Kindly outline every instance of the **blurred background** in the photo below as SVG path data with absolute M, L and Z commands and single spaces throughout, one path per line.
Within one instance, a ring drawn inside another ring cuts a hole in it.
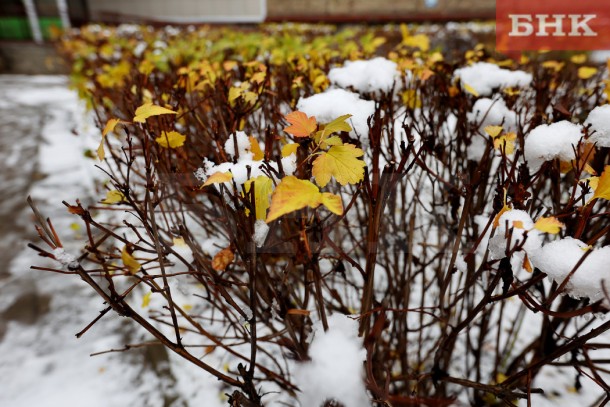
M 62 73 L 64 68 L 55 57 L 54 49 L 48 42 L 56 28 L 78 27 L 88 23 L 141 23 L 157 25 L 169 24 L 232 23 L 240 24 L 289 21 L 298 22 L 352 23 L 359 22 L 379 23 L 392 22 L 432 22 L 486 20 L 495 18 L 495 0 L 376 0 L 311 0 L 306 2 L 298 0 L 176 0 L 172 1 L 156 0 L 1 0 L 0 5 L 0 72 L 32 74 Z

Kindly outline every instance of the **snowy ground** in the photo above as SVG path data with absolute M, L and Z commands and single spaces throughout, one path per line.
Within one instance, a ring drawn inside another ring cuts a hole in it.
M 95 148 L 99 133 L 84 113 L 74 92 L 67 89 L 67 80 L 63 77 L 0 76 L 0 162 L 2 166 L 0 173 L 0 226 L 3 230 L 0 245 L 0 374 L 1 380 L 0 407 L 153 406 L 207 406 L 222 405 L 215 381 L 186 366 L 158 346 L 122 353 L 113 353 L 90 357 L 91 353 L 122 347 L 127 343 L 139 342 L 142 334 L 128 321 L 111 316 L 103 319 L 80 339 L 74 337 L 105 307 L 78 279 L 28 269 L 32 264 L 45 265 L 45 261 L 25 246 L 28 240 L 35 239 L 30 214 L 25 202 L 27 195 L 32 195 L 45 215 L 50 216 L 59 231 L 70 231 L 73 220 L 60 202 L 65 199 L 72 202 L 78 197 L 86 203 L 93 192 L 94 162 L 82 154 L 88 148 Z M 60 235 L 68 250 L 77 250 L 75 243 L 79 230 L 72 236 Z

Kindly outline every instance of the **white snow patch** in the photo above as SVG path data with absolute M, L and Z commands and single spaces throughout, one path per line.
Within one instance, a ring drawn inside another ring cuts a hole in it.
M 524 154 L 525 159 L 528 163 L 531 172 L 537 171 L 544 162 L 558 158 L 564 161 L 570 161 L 575 159 L 575 149 L 582 136 L 581 132 L 582 126 L 566 121 L 562 121 L 548 125 L 543 124 L 533 129 L 525 139 Z
M 566 287 L 568 294 L 576 298 L 588 297 L 592 302 L 605 298 L 604 287 L 610 291 L 610 284 L 607 280 L 608 274 L 608 262 L 610 258 L 610 245 L 597 249 L 590 248 L 586 243 L 571 237 L 566 238 L 544 245 L 534 257 L 533 263 L 553 280 L 561 284 L 578 263 L 584 255 L 588 255 L 571 277 Z
M 497 97 L 493 99 L 487 98 L 478 99 L 475 103 L 471 111 L 468 115 L 468 120 L 479 124 L 478 129 L 482 135 L 475 134 L 472 139 L 470 144 L 467 149 L 467 156 L 469 160 L 479 161 L 483 156 L 486 150 L 487 142 L 488 137 L 484 131 L 485 127 L 493 125 L 502 125 L 506 132 L 512 132 L 516 131 L 517 121 L 517 114 L 509 109 L 502 98 Z
M 328 318 L 329 330 L 325 333 L 318 323 L 314 338 L 309 350 L 311 360 L 296 367 L 295 382 L 302 391 L 299 396 L 299 400 L 302 406 L 313 407 L 320 407 L 326 400 L 333 399 L 339 401 L 342 405 L 353 407 L 370 407 L 370 402 L 365 389 L 363 365 L 366 353 L 362 346 L 362 341 L 358 338 L 357 323 L 344 315 L 335 314 Z
M 488 96 L 492 94 L 493 90 L 497 88 L 518 87 L 522 88 L 527 87 L 531 84 L 533 78 L 532 75 L 523 71 L 513 71 L 501 68 L 497 65 L 491 63 L 479 62 L 467 67 L 457 69 L 454 73 L 454 77 L 459 77 L 463 86 L 468 85 L 481 95 Z
M 601 147 L 610 147 L 610 105 L 606 104 L 606 105 L 595 107 L 589 114 L 584 124 L 585 127 L 591 125 L 591 133 L 593 133 L 587 141 L 590 143 L 595 143 Z
M 343 88 L 351 87 L 360 92 L 366 93 L 379 92 L 389 92 L 399 77 L 396 63 L 380 56 L 369 60 L 347 61 L 343 67 L 332 68 L 329 72 L 328 77 L 331 82 L 336 85 Z
M 375 102 L 360 99 L 359 95 L 342 89 L 330 89 L 322 93 L 317 94 L 307 98 L 300 99 L 297 105 L 297 109 L 305 113 L 309 116 L 315 116 L 318 122 L 324 123 L 328 123 L 340 116 L 351 113 L 352 117 L 347 121 L 352 125 L 353 129 L 352 135 L 358 135 L 364 138 L 368 138 L 368 128 L 367 119 L 374 114 L 375 108 Z
M 255 230 L 253 237 L 254 242 L 256 243 L 257 247 L 261 247 L 263 246 L 267 236 L 269 229 L 269 227 L 265 221 L 260 219 L 256 221 L 254 226 Z

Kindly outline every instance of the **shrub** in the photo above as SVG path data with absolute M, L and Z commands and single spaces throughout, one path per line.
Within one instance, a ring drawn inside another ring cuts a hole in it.
M 102 135 L 98 155 L 108 180 L 106 197 L 93 206 L 66 202 L 67 209 L 83 221 L 88 236 L 78 257 L 66 254 L 55 231 L 41 220 L 39 232 L 50 248 L 36 250 L 61 262 L 68 272 L 85 280 L 111 309 L 143 326 L 160 343 L 222 381 L 231 405 L 256 406 L 274 402 L 337 405 L 448 405 L 458 400 L 476 405 L 511 404 L 545 390 L 534 383 L 541 370 L 571 363 L 578 378 L 588 375 L 606 392 L 600 361 L 595 361 L 596 338 L 607 330 L 610 323 L 582 316 L 607 312 L 608 299 L 603 272 L 607 258 L 610 173 L 603 110 L 588 113 L 606 101 L 603 71 L 582 56 L 531 55 L 513 62 L 478 45 L 452 59 L 434 46 L 434 37 L 410 31 L 406 26 L 378 28 L 286 25 L 249 28 L 150 29 L 130 26 L 108 27 L 90 26 L 64 36 L 59 47 L 73 65 L 72 83 L 97 116 Z M 219 353 L 229 360 L 228 371 L 221 369 Z

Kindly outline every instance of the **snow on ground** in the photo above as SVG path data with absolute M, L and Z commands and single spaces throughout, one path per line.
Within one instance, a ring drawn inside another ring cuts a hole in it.
M 74 337 L 106 307 L 87 285 L 74 278 L 29 269 L 31 264 L 50 265 L 25 246 L 27 240 L 36 240 L 17 229 L 19 236 L 11 236 L 9 249 L 2 247 L 3 255 L 12 258 L 7 273 L 0 273 L 0 375 L 3 379 L 0 394 L 0 406 L 15 407 L 78 407 L 194 405 L 223 406 L 217 382 L 156 345 L 127 353 L 111 353 L 90 358 L 90 354 L 123 347 L 127 343 L 137 343 L 150 339 L 130 322 L 110 313 L 80 339 Z M 74 231 L 74 236 L 65 236 L 75 218 L 67 214 L 61 200 L 91 202 L 94 191 L 94 177 L 101 173 L 93 167 L 97 163 L 84 156 L 85 149 L 97 147 L 99 134 L 90 117 L 86 116 L 75 93 L 68 90 L 66 77 L 48 77 L 0 76 L 0 124 L 3 136 L 0 149 L 3 165 L 11 171 L 12 190 L 4 187 L 0 214 L 12 215 L 24 229 L 33 230 L 29 211 L 23 204 L 27 195 L 31 194 L 44 214 L 51 217 L 65 245 L 67 253 L 78 254 L 75 236 L 82 232 Z M 23 166 L 23 172 L 14 170 Z M 36 170 L 43 175 L 35 176 Z

